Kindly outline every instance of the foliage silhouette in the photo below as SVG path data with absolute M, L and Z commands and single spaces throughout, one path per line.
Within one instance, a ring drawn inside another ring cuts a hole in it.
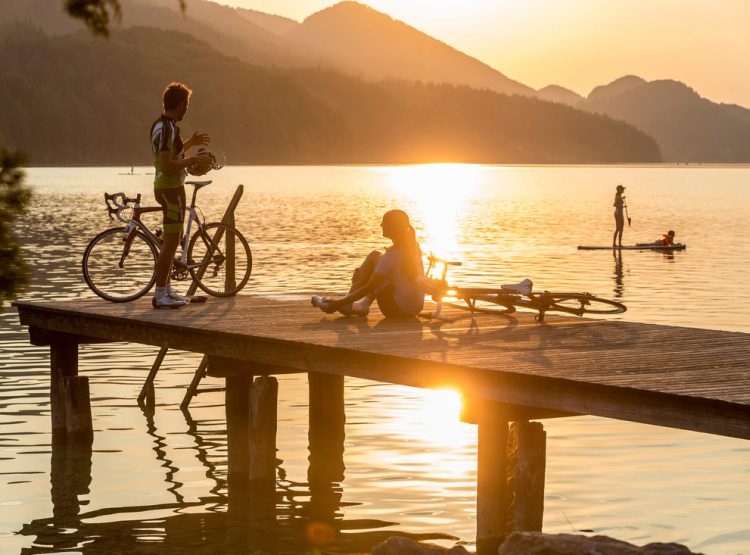
M 119 0 L 64 0 L 64 5 L 65 9 L 70 16 L 74 18 L 81 19 L 94 35 L 108 37 L 111 23 L 120 21 L 122 14 L 122 9 Z M 176 0 L 179 4 L 180 8 L 183 12 L 186 10 L 186 0 Z
M 0 153 L 0 311 L 5 301 L 14 298 L 30 281 L 30 270 L 23 258 L 20 247 L 11 227 L 23 212 L 31 197 L 31 191 L 24 182 L 24 173 L 20 168 L 24 160 L 22 154 L 2 149 Z

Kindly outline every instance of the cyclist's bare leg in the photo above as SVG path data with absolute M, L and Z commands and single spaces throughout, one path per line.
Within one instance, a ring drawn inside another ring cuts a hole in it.
M 168 285 L 175 253 L 176 253 L 180 238 L 180 232 L 170 233 L 165 232 L 162 237 L 162 246 L 156 262 L 156 287 L 164 287 Z
M 353 271 L 351 286 L 349 290 L 350 293 L 368 282 L 383 254 L 379 251 L 371 251 L 367 256 L 359 267 Z M 339 311 L 345 314 L 352 314 L 356 315 L 366 313 L 369 309 L 370 305 L 374 302 L 375 298 L 374 294 L 368 295 L 349 305 L 342 306 Z

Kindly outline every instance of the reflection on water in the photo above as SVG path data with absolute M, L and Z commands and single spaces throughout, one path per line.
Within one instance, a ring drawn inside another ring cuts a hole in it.
M 280 376 L 276 489 L 268 496 L 228 486 L 224 393 L 210 390 L 193 399 L 188 413 L 178 407 L 201 356 L 170 351 L 156 379 L 156 410 L 143 412 L 134 402 L 158 349 L 113 343 L 80 347 L 80 371 L 90 379 L 95 436 L 93 451 L 52 446 L 49 425 L 48 350 L 31 346 L 12 309 L 0 319 L 0 552 L 40 553 L 69 548 L 87 552 L 281 552 L 366 552 L 377 541 L 397 533 L 432 538 L 437 544 L 472 543 L 475 535 L 476 427 L 457 422 L 458 400 L 452 392 L 429 392 L 351 379 L 345 381 L 344 433 L 317 435 L 308 418 L 308 383 L 303 375 Z M 238 182 L 246 185 L 236 221 L 252 245 L 255 265 L 248 292 L 304 299 L 300 291 L 338 291 L 361 256 L 388 243 L 378 235 L 381 213 L 398 205 L 409 213 L 425 249 L 465 264 L 450 271 L 455 283 L 494 285 L 532 278 L 539 289 L 586 291 L 625 302 L 629 312 L 614 318 L 749 332 L 747 277 L 750 242 L 746 168 L 510 168 L 452 165 L 391 168 L 227 168 L 213 174 L 215 184 L 201 192 L 208 219 L 218 219 Z M 678 541 L 707 554 L 749 553 L 750 446 L 743 441 L 588 417 L 548 420 L 548 458 L 544 528 L 551 533 L 590 530 L 633 542 Z M 80 277 L 80 257 L 89 238 L 108 225 L 102 192 L 150 193 L 146 176 L 117 175 L 117 169 L 34 169 L 29 173 L 38 195 L 20 231 L 35 272 L 31 297 L 44 300 L 92 297 Z M 648 240 L 671 227 L 689 248 L 678 253 L 577 251 L 577 244 L 606 244 L 611 238 L 611 188 L 625 182 L 633 227 L 625 229 L 625 242 Z M 478 343 L 484 340 L 470 316 L 459 329 L 445 330 L 437 322 L 421 330 L 423 340 Z M 349 333 L 363 333 L 382 322 L 351 321 Z M 223 383 L 209 378 L 204 385 L 214 389 Z M 716 249 L 718 237 L 733 248 Z

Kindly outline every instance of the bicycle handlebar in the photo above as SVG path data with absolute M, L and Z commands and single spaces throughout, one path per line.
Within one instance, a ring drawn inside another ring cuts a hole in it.
M 110 220 L 114 220 L 113 214 L 122 222 L 127 223 L 128 219 L 124 218 L 121 213 L 124 210 L 130 208 L 131 204 L 139 205 L 141 200 L 141 193 L 137 194 L 136 198 L 127 197 L 122 191 L 117 193 L 112 194 L 104 193 L 105 202 Z
M 445 259 L 437 257 L 432 253 L 430 253 L 427 258 L 430 263 L 434 265 L 438 263 L 444 264 L 447 266 L 462 266 L 462 262 L 458 261 L 449 261 Z

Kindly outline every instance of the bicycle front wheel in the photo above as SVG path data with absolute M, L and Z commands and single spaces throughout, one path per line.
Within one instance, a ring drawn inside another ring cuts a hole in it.
M 244 237 L 235 228 L 219 223 L 211 223 L 202 227 L 191 239 L 187 255 L 189 270 L 198 287 L 205 292 L 211 295 L 221 297 L 233 296 L 245 286 L 250 276 L 252 269 L 252 257 L 250 248 Z
M 83 276 L 88 286 L 100 297 L 111 302 L 127 302 L 137 299 L 149 291 L 155 282 L 155 265 L 158 254 L 156 246 L 148 240 L 144 234 L 136 230 L 127 233 L 125 227 L 108 229 L 96 236 L 85 249 L 82 261 Z
M 549 297 L 550 303 L 548 311 L 558 311 L 581 316 L 585 314 L 602 314 L 607 315 L 624 313 L 627 309 L 625 305 L 619 302 L 597 297 L 587 293 L 549 293 Z

